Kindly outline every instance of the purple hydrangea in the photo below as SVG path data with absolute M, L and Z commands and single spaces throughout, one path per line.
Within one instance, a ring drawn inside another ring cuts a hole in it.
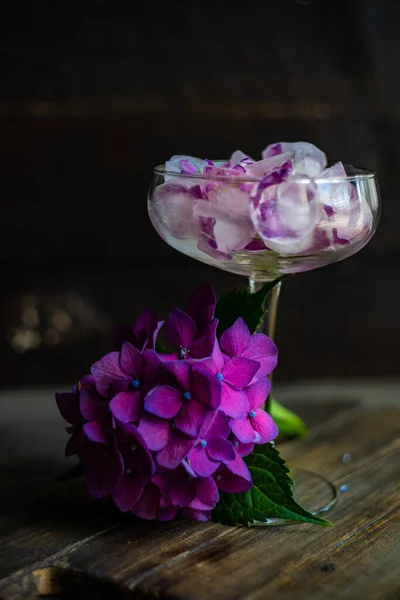
M 184 312 L 174 308 L 163 329 L 178 351 L 174 354 L 164 354 L 154 349 L 161 322 L 148 311 L 141 316 L 130 332 L 120 338 L 119 348 L 104 356 L 92 366 L 90 375 L 83 377 L 72 392 L 56 394 L 56 399 L 61 414 L 69 424 L 67 430 L 71 435 L 66 448 L 66 455 L 77 455 L 85 469 L 88 489 L 93 498 L 111 497 L 118 508 L 144 519 L 170 520 L 179 515 L 199 520 L 208 520 L 219 499 L 219 491 L 234 493 L 248 491 L 252 485 L 251 476 L 243 457 L 252 452 L 254 444 L 269 442 L 277 436 L 277 426 L 262 407 L 269 393 L 268 375 L 276 365 L 277 351 L 273 342 L 263 334 L 251 335 L 243 320 L 239 319 L 217 339 L 216 333 L 215 294 L 211 286 L 202 286 L 189 297 Z

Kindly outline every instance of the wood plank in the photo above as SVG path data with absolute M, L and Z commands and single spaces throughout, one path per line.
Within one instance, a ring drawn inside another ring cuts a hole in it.
M 336 483 L 348 485 L 349 491 L 344 495 L 332 516 L 336 526 L 329 529 L 303 525 L 263 529 L 227 528 L 213 523 L 203 524 L 180 522 L 166 524 L 142 523 L 103 508 L 77 493 L 77 484 L 66 485 L 50 498 L 3 520 L 0 596 L 9 599 L 26 598 L 36 590 L 55 593 L 74 593 L 78 598 L 89 589 L 100 598 L 112 597 L 163 598 L 262 598 L 272 593 L 279 598 L 299 598 L 306 594 L 312 598 L 331 597 L 339 588 L 344 599 L 361 590 L 365 598 L 390 598 L 398 590 L 399 534 L 398 484 L 399 472 L 398 410 L 368 411 L 357 408 L 332 419 L 314 430 L 309 439 L 288 444 L 283 448 L 286 456 L 335 478 Z M 351 463 L 343 463 L 340 456 L 350 449 L 353 453 Z M 102 580 L 110 581 L 111 588 L 101 587 Z

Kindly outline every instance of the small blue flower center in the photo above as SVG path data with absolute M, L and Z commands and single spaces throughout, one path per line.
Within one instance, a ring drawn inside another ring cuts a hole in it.
M 140 386 L 140 381 L 138 379 L 134 379 L 131 384 L 131 387 L 135 389 L 138 389 Z
M 183 394 L 183 398 L 186 400 L 190 400 L 191 398 L 191 393 L 187 391 L 188 392 L 184 392 Z
M 254 418 L 256 416 L 256 412 L 253 410 L 249 412 L 249 416 L 250 418 Z
M 185 359 L 190 352 L 190 349 L 186 348 L 181 346 L 180 348 L 179 355 L 180 359 Z
M 224 378 L 222 373 L 217 373 L 217 375 L 216 376 L 219 381 L 223 381 Z
M 200 442 L 201 447 L 205 448 L 207 445 L 207 441 L 203 439 Z

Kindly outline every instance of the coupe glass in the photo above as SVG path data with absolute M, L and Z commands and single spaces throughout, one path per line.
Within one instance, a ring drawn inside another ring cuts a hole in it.
M 380 217 L 380 202 L 376 174 L 346 165 L 346 175 L 312 179 L 304 176 L 293 176 L 279 188 L 273 185 L 263 190 L 263 180 L 236 175 L 211 177 L 201 174 L 167 172 L 162 165 L 155 168 L 148 198 L 149 215 L 153 225 L 161 237 L 173 248 L 197 260 L 226 271 L 248 277 L 250 289 L 254 293 L 265 283 L 286 275 L 312 270 L 344 259 L 356 253 L 367 244 L 375 232 Z M 296 499 L 315 514 L 326 512 L 335 504 L 337 494 L 334 487 L 323 477 L 296 468 L 294 474 Z M 267 315 L 261 329 L 270 336 L 274 337 L 278 301 L 281 284 L 277 284 L 270 293 Z M 283 524 L 275 519 L 266 524 Z M 227 161 L 218 161 L 214 163 L 223 165 Z M 336 173 L 334 168 L 327 172 Z

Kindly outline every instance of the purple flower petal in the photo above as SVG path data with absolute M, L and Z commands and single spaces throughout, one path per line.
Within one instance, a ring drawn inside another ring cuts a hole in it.
M 138 428 L 146 443 L 149 449 L 149 450 L 156 451 L 162 450 L 167 444 L 170 438 L 171 432 L 171 425 L 169 422 L 149 414 L 144 414 L 140 420 Z
M 225 465 L 222 466 L 214 476 L 216 484 L 219 490 L 228 493 L 242 493 L 250 490 L 253 484 L 252 485 L 251 475 L 242 459 L 237 455 L 236 462 L 238 459 L 242 462 L 245 468 L 237 466 L 238 472 L 234 472 Z M 235 461 L 230 461 L 229 466 Z
M 224 367 L 225 362 L 217 340 L 215 339 L 213 348 L 210 357 L 203 359 L 196 364 L 203 369 L 213 375 L 215 375 L 222 372 Z
M 202 435 L 208 440 L 209 440 L 215 437 L 220 437 L 227 438 L 230 432 L 230 428 L 228 420 L 226 414 L 220 409 L 215 415 L 210 422 L 209 426 L 206 431 Z M 212 415 L 212 413 L 209 414 Z
M 199 330 L 201 330 L 205 327 L 210 324 L 214 317 L 214 313 L 216 304 L 216 296 L 213 287 L 209 284 L 204 284 L 199 287 L 190 295 L 185 307 L 185 311 L 193 320 L 196 324 Z
M 193 500 L 196 492 L 194 482 L 187 480 L 170 484 L 169 491 L 170 497 L 173 505 L 180 507 L 188 506 Z
M 132 507 L 139 499 L 143 491 L 143 484 L 136 474 L 124 474 L 112 495 L 114 501 L 120 511 L 125 512 L 130 511 Z
M 218 408 L 221 402 L 221 382 L 216 378 L 197 364 L 193 369 L 193 380 L 191 392 L 193 398 L 208 408 L 214 410 Z
M 207 454 L 206 449 L 200 445 L 196 445 L 190 452 L 188 455 L 188 460 L 191 466 L 197 475 L 201 477 L 206 477 L 214 473 L 219 466 L 220 463 L 209 458 Z
M 57 393 L 55 395 L 58 408 L 62 417 L 69 423 L 73 425 L 78 425 L 81 421 L 81 417 L 79 403 L 79 394 L 76 392 L 67 392 L 65 393 Z
M 163 366 L 168 372 L 172 374 L 177 382 L 181 387 L 183 391 L 189 391 L 191 387 L 191 367 L 189 363 L 185 361 L 181 360 L 173 360 L 169 362 L 163 363 Z
M 73 430 L 72 434 L 68 441 L 66 445 L 65 456 L 68 457 L 74 455 L 80 455 L 83 449 L 86 439 L 85 435 L 81 427 Z
M 126 469 L 136 473 L 140 476 L 142 483 L 147 483 L 155 473 L 155 465 L 152 457 L 148 449 L 145 441 L 140 431 L 135 425 L 119 423 L 118 427 L 115 431 L 118 446 L 122 455 L 124 463 Z
M 267 336 L 261 333 L 257 333 L 252 335 L 246 348 L 241 354 L 242 357 L 248 358 L 260 362 L 260 367 L 257 373 L 257 377 L 264 377 L 270 374 L 276 366 L 278 358 L 278 351 L 274 342 Z
M 240 442 L 235 436 L 231 436 L 231 440 L 236 451 L 239 455 L 239 456 L 243 457 L 247 456 L 253 452 L 255 443 L 246 443 Z
M 112 494 L 119 482 L 123 472 L 123 463 L 122 458 L 116 446 L 106 446 L 103 444 L 87 442 L 84 447 L 81 456 L 86 472 L 86 479 L 89 492 L 93 498 L 100 498 Z
M 198 435 L 206 418 L 208 412 L 206 407 L 205 407 L 200 403 L 193 399 L 185 400 L 181 409 L 174 422 L 177 429 L 189 436 L 193 437 Z
M 214 460 L 223 462 L 233 460 L 235 457 L 235 451 L 233 446 L 231 442 L 226 439 L 222 438 L 213 438 L 208 441 L 207 446 L 207 452 L 209 457 Z
M 248 328 L 243 319 L 239 317 L 232 326 L 225 330 L 220 337 L 220 346 L 223 352 L 232 357 L 241 355 L 247 348 L 250 343 L 251 335 Z
M 120 365 L 123 371 L 128 375 L 135 379 L 140 377 L 143 371 L 144 367 L 144 358 L 142 353 L 136 348 L 128 342 L 124 342 L 122 348 L 120 356 Z
M 248 411 L 248 400 L 246 395 L 243 391 L 239 390 L 235 390 L 228 385 L 224 383 L 222 387 L 222 394 L 220 407 L 221 411 L 225 412 L 227 416 L 231 417 L 234 419 L 241 419 Z
M 223 374 L 224 382 L 228 383 L 238 388 L 248 386 L 259 369 L 261 363 L 250 359 L 239 357 L 233 357 L 224 365 Z
M 90 441 L 95 442 L 101 443 L 107 445 L 110 440 L 110 434 L 104 426 L 105 424 L 97 421 L 95 422 L 90 422 L 83 425 L 83 429 L 85 434 Z
M 196 495 L 199 501 L 205 505 L 209 505 L 209 508 L 213 508 L 218 501 L 219 497 L 218 489 L 212 477 L 208 477 L 204 478 L 196 479 L 195 483 L 196 487 Z
M 182 391 L 167 385 L 161 385 L 152 389 L 146 396 L 144 405 L 146 410 L 150 413 L 165 419 L 170 419 L 176 416 L 184 401 Z
M 218 324 L 218 320 L 214 319 L 209 325 L 205 327 L 203 331 L 197 338 L 193 340 L 190 350 L 190 357 L 200 359 L 211 356 L 215 344 L 216 336 L 216 329 Z
M 172 506 L 168 507 L 161 507 L 157 510 L 156 517 L 157 521 L 165 522 L 169 521 L 173 519 L 177 516 L 178 511 L 178 507 Z
M 163 321 L 159 321 L 158 318 L 152 310 L 146 309 L 135 322 L 132 329 L 136 339 L 136 343 L 134 345 L 141 351 L 147 348 L 153 349 L 155 345 L 155 341 L 159 330 L 163 323 Z M 125 341 L 132 341 L 128 339 Z
M 196 441 L 173 429 L 172 431 L 169 442 L 157 455 L 156 459 L 158 464 L 163 467 L 170 469 L 173 469 L 177 467 L 183 459 L 185 459 Z
M 137 389 L 131 389 L 131 390 L 117 394 L 111 401 L 109 406 L 112 413 L 118 420 L 124 423 L 135 422 L 139 420 L 142 412 L 142 403 L 140 391 Z
M 257 436 L 248 417 L 244 417 L 244 418 L 236 420 L 232 419 L 230 423 L 232 432 L 241 442 L 246 443 L 251 443 L 257 441 Z
M 127 388 L 129 385 L 129 378 L 121 368 L 119 364 L 119 352 L 111 352 L 103 357 L 91 367 L 91 372 L 95 380 L 96 388 L 102 396 L 107 397 L 110 386 L 119 381 L 120 380 L 124 380 Z
M 154 520 L 157 515 L 157 510 L 159 509 L 161 492 L 157 486 L 152 483 L 148 483 L 144 488 L 139 500 L 135 503 L 131 509 L 131 513 L 143 519 L 150 520 Z
M 143 373 L 142 376 L 142 382 L 151 382 L 154 386 L 154 380 L 157 379 L 161 382 L 165 379 L 163 370 L 162 369 L 162 362 L 160 357 L 155 350 L 151 349 L 147 349 L 143 351 L 143 356 L 145 360 Z
M 88 388 L 82 388 L 79 394 L 79 399 L 80 411 L 83 417 L 88 421 L 95 421 L 104 417 L 108 410 L 108 401 L 100 395 L 94 387 L 90 387 Z
M 264 444 L 269 442 L 276 438 L 278 434 L 278 428 L 271 416 L 266 412 L 260 409 L 255 410 L 256 416 L 251 419 L 253 429 L 254 429 L 257 434 L 258 439 L 257 439 L 256 443 Z
M 190 349 L 194 338 L 195 338 L 197 328 L 195 323 L 191 317 L 176 307 L 171 312 L 167 319 L 165 324 L 166 332 L 168 338 L 173 347 L 178 348 Z
M 267 378 L 258 380 L 243 390 L 248 398 L 248 411 L 254 410 L 262 406 L 266 401 L 270 392 L 271 385 L 270 382 Z

